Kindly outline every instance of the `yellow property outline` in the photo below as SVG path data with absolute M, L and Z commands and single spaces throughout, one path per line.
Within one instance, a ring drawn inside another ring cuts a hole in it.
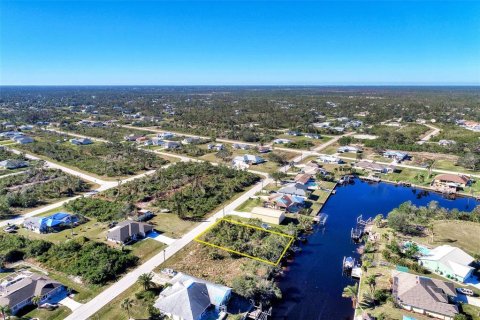
M 216 248 L 250 258 L 254 260 L 258 261 L 275 266 L 277 266 L 294 240 L 294 237 L 290 235 L 278 232 L 267 230 L 263 228 L 257 226 L 251 225 L 236 221 L 230 220 L 225 218 L 221 218 L 208 228 L 204 231 L 194 238 L 194 241 Z M 289 243 L 286 246 L 280 256 L 276 262 L 274 262 L 256 257 L 240 252 L 221 246 L 216 245 L 199 239 L 202 238 L 201 237 L 221 222 L 221 221 L 225 221 L 230 223 L 239 225 L 264 231 L 273 234 L 279 235 L 290 239 Z

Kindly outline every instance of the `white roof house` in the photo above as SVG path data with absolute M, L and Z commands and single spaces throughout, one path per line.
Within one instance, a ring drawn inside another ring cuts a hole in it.
M 428 269 L 452 279 L 463 282 L 471 275 L 474 270 L 474 268 L 470 266 L 475 260 L 474 258 L 459 248 L 448 245 L 442 245 L 430 250 L 429 254 L 423 256 L 419 259 L 419 263 Z
M 318 158 L 318 159 L 320 162 L 327 163 L 341 163 L 342 161 L 341 159 L 335 156 L 331 155 L 323 155 Z
M 209 309 L 219 312 L 221 306 L 227 303 L 231 295 L 231 288 L 221 285 L 213 283 L 197 278 L 179 272 L 170 282 L 171 286 L 168 287 L 161 292 L 159 297 L 153 306 L 173 319 L 184 320 L 199 320 L 203 318 Z
M 236 166 L 244 164 L 249 164 L 247 165 L 254 164 L 259 164 L 265 162 L 265 160 L 261 157 L 254 155 L 248 154 L 247 154 L 240 156 L 236 156 L 232 161 L 233 165 Z

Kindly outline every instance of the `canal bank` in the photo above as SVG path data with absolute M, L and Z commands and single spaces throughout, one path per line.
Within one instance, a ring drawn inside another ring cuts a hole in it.
M 313 234 L 308 237 L 308 243 L 302 246 L 302 250 L 288 266 L 278 284 L 283 293 L 282 301 L 274 305 L 272 319 L 353 319 L 353 312 L 351 300 L 340 297 L 345 286 L 353 284 L 353 280 L 342 275 L 342 260 L 344 256 L 352 256 L 359 259 L 355 246 L 350 239 L 350 232 L 360 214 L 366 219 L 381 213 L 385 215 L 405 201 L 411 201 L 414 205 L 422 206 L 426 205 L 431 201 L 438 201 L 440 206 L 451 209 L 455 208 L 465 211 L 471 211 L 477 203 L 473 198 L 461 198 L 453 200 L 446 199 L 436 193 L 383 183 L 377 183 L 371 184 L 355 179 L 353 184 L 337 187 L 336 192 L 323 207 L 321 212 L 330 215 L 325 228 L 316 227 Z

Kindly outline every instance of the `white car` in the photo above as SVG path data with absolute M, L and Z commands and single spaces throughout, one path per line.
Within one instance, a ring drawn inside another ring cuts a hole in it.
M 474 292 L 472 290 L 465 288 L 463 288 L 459 287 L 461 288 L 456 288 L 457 292 L 458 292 L 465 295 L 472 296 L 474 295 Z

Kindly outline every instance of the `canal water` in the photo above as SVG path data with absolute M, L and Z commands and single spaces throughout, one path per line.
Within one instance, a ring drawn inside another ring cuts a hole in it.
M 332 195 L 321 211 L 329 215 L 325 228 L 317 228 L 313 234 L 308 237 L 308 243 L 302 246 L 302 250 L 288 266 L 288 269 L 278 283 L 283 295 L 282 301 L 276 304 L 273 309 L 273 319 L 304 320 L 341 320 L 354 318 L 351 300 L 341 297 L 344 286 L 354 284 L 353 280 L 343 276 L 341 269 L 343 256 L 358 256 L 355 251 L 356 247 L 350 240 L 350 232 L 356 221 L 357 216 L 362 214 L 365 219 L 381 213 L 385 215 L 403 202 L 410 201 L 414 204 L 422 206 L 426 205 L 431 201 L 438 201 L 440 206 L 451 209 L 456 208 L 463 211 L 472 211 L 477 204 L 475 200 L 466 198 L 459 198 L 455 200 L 444 199 L 440 194 L 384 183 L 370 184 L 357 179 L 354 184 L 337 187 L 336 194 Z

